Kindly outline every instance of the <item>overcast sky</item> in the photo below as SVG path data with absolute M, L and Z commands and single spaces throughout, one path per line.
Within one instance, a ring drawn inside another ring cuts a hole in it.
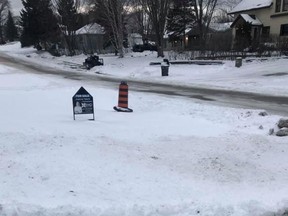
M 21 15 L 19 14 L 20 12 L 20 11 L 23 7 L 21 0 L 10 0 L 11 8 L 14 15 Z M 228 2 L 232 1 L 230 2 L 235 2 L 235 4 L 241 0 L 231 0 Z M 228 0 L 219 0 L 219 2 L 224 2 L 222 1 L 226 2 Z M 250 0 L 252 1 L 254 0 Z
M 21 2 L 21 0 L 10 0 L 11 10 L 12 10 L 14 15 L 19 15 L 20 10 L 24 7 L 23 6 Z

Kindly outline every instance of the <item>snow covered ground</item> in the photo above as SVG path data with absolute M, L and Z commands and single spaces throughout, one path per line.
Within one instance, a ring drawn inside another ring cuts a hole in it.
M 210 216 L 240 216 L 271 215 L 275 212 L 283 213 L 287 207 L 288 201 L 288 165 L 288 139 L 268 135 L 269 129 L 274 127 L 280 116 L 270 115 L 264 117 L 259 115 L 260 110 L 248 110 L 213 106 L 191 100 L 175 97 L 162 96 L 133 92 L 129 92 L 129 107 L 135 110 L 132 114 L 113 112 L 113 106 L 117 104 L 118 86 L 113 89 L 102 88 L 76 81 L 71 81 L 46 75 L 34 75 L 6 66 L 0 65 L 0 121 L 0 215 L 7 216 L 140 216 L 190 216 L 195 215 Z M 230 74 L 234 73 L 239 75 L 218 83 L 227 84 L 219 87 L 232 88 L 234 80 L 239 84 L 237 88 L 246 89 L 238 83 L 250 77 L 244 77 L 245 68 L 254 68 L 249 72 L 258 83 L 269 83 L 261 76 L 264 70 L 268 73 L 283 69 L 285 60 L 272 60 L 262 65 L 255 62 L 236 70 L 229 61 L 223 66 L 215 67 L 207 66 L 205 70 L 199 66 L 171 67 L 171 77 L 165 77 L 164 82 L 192 84 L 193 75 L 184 77 L 191 70 L 197 70 L 194 75 L 194 80 L 203 80 L 195 83 L 209 85 L 210 77 L 224 76 L 223 70 Z M 100 69 L 102 73 L 118 76 L 163 82 L 163 78 L 159 76 L 159 68 L 146 65 L 150 60 L 156 60 L 155 56 L 151 54 L 145 57 L 129 57 L 121 60 L 111 56 L 103 59 L 108 64 Z M 95 121 L 88 121 L 84 117 L 73 122 L 71 98 L 82 85 L 94 96 L 95 114 Z M 48 64 L 52 67 L 66 69 L 62 61 L 77 62 L 77 57 L 54 59 L 47 54 L 37 55 L 30 49 L 20 50 L 6 46 L 0 48 L 8 50 L 10 55 L 26 58 L 39 64 Z M 270 77 L 271 92 L 275 94 L 280 90 L 284 94 L 286 86 L 276 77 Z M 180 74 L 174 76 L 173 69 Z M 283 86 L 277 86 L 275 79 Z M 78 61 L 83 60 L 80 55 Z
M 260 61 L 244 62 L 242 68 L 236 68 L 234 61 L 225 61 L 223 65 L 200 66 L 198 65 L 171 65 L 169 73 L 169 77 L 161 77 L 161 71 L 160 66 L 150 66 L 149 62 L 162 61 L 156 57 L 156 52 L 133 53 L 127 54 L 124 59 L 120 59 L 112 55 L 104 55 L 100 57 L 104 59 L 104 66 L 96 67 L 89 71 L 76 68 L 71 68 L 71 66 L 81 66 L 86 57 L 85 55 L 81 55 L 72 57 L 67 56 L 56 58 L 46 53 L 38 52 L 31 48 L 25 49 L 20 49 L 20 44 L 16 43 L 10 45 L 0 46 L 0 50 L 7 54 L 36 64 L 45 65 L 59 69 L 72 71 L 81 71 L 87 73 L 91 73 L 99 76 L 99 72 L 103 75 L 124 78 L 127 80 L 139 80 L 148 82 L 167 83 L 172 85 L 195 86 L 202 86 L 210 88 L 227 89 L 254 92 L 272 95 L 281 95 L 286 96 L 288 93 L 288 73 L 287 69 L 288 63 L 288 58 L 271 58 L 266 61 Z

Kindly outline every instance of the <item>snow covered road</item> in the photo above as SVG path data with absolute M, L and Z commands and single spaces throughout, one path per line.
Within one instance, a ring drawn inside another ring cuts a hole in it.
M 158 83 L 151 81 L 136 81 L 132 79 L 126 78 L 129 82 L 130 90 L 148 93 L 153 93 L 174 96 L 180 96 L 197 100 L 215 105 L 219 105 L 224 106 L 257 109 L 263 109 L 275 114 L 288 115 L 288 97 L 284 96 L 280 96 L 247 92 L 242 91 L 228 90 L 204 86 L 194 86 L 192 85 L 188 86 Z M 60 76 L 66 79 L 77 80 L 103 87 L 115 88 L 121 80 L 121 78 L 100 75 L 82 72 L 69 71 L 61 70 L 53 68 L 53 65 L 49 66 L 45 66 L 38 64 L 34 64 L 30 62 L 8 56 L 3 53 L 0 53 L 0 62 L 11 67 L 17 68 L 29 73 L 46 74 Z

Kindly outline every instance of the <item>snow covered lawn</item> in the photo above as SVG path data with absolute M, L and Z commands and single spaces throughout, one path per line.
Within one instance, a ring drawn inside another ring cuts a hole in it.
M 117 77 L 128 80 L 139 80 L 149 82 L 165 83 L 173 85 L 194 86 L 199 86 L 211 88 L 226 89 L 242 91 L 254 92 L 272 95 L 278 95 L 286 96 L 288 93 L 288 73 L 287 69 L 288 63 L 288 58 L 269 58 L 265 61 L 261 61 L 243 62 L 243 67 L 236 69 L 234 61 L 224 61 L 224 65 L 201 66 L 197 65 L 171 65 L 169 73 L 169 77 L 161 77 L 161 71 L 160 66 L 150 66 L 149 62 L 162 61 L 159 57 L 158 59 L 155 52 L 133 53 L 126 54 L 125 58 L 121 59 L 112 55 L 100 55 L 104 60 L 104 66 L 95 67 L 89 71 L 76 68 L 77 66 L 81 66 L 87 56 L 82 55 L 71 57 L 64 56 L 56 58 L 46 53 L 41 52 L 37 52 L 31 48 L 20 49 L 20 42 L 3 46 L 0 46 L 0 51 L 4 52 L 8 55 L 38 64 L 42 66 L 46 65 L 56 69 L 67 70 L 72 72 L 78 71 L 95 74 L 95 76 L 109 76 Z
M 272 212 L 283 211 L 287 208 L 288 180 L 288 139 L 268 135 L 269 129 L 274 127 L 280 117 L 269 115 L 265 117 L 259 116 L 259 110 L 247 110 L 210 106 L 188 99 L 130 92 L 129 107 L 135 110 L 132 114 L 113 112 L 113 106 L 117 104 L 118 85 L 113 90 L 54 77 L 33 75 L 1 65 L 0 70 L 0 121 L 0 215 L 7 216 L 150 216 L 190 216 L 194 215 L 211 216 L 230 216 L 260 215 Z M 73 122 L 72 107 L 72 97 L 82 85 L 93 95 L 95 108 L 95 121 L 88 121 L 82 118 Z M 115 73 L 112 69 L 117 67 L 112 64 L 105 66 L 102 70 Z M 126 75 L 135 72 L 136 76 L 141 76 L 132 65 Z M 127 67 L 124 62 L 122 70 L 124 77 Z M 209 74 L 217 73 L 212 71 L 206 70 Z M 140 57 L 138 63 L 142 65 Z

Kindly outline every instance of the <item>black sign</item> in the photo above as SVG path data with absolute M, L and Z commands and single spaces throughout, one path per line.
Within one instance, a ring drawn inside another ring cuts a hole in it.
M 72 98 L 73 105 L 73 109 L 74 119 L 75 121 L 75 115 L 88 114 L 93 114 L 93 121 L 94 119 L 94 112 L 93 97 L 82 87 L 81 87 Z

